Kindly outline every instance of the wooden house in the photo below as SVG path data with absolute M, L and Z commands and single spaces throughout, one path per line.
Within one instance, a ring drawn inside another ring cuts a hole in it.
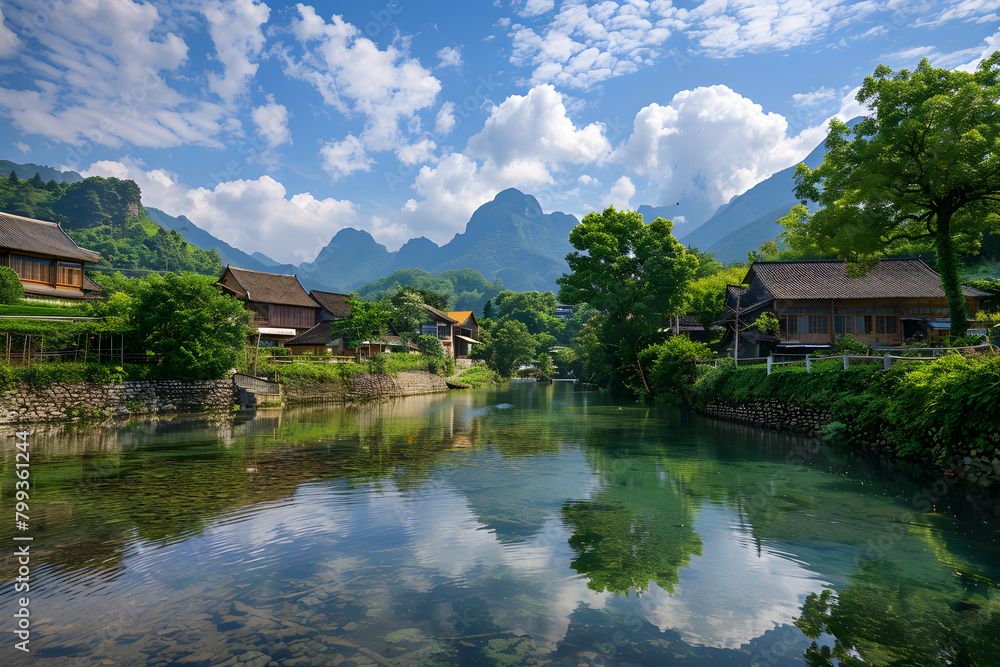
M 321 307 L 302 287 L 296 276 L 261 272 L 228 266 L 218 282 L 222 289 L 243 301 L 252 314 L 250 324 L 260 333 L 260 347 L 280 347 L 286 341 L 314 327 Z
M 40 300 L 77 301 L 99 295 L 102 289 L 83 273 L 86 263 L 98 263 L 102 256 L 97 252 L 79 247 L 62 229 L 59 224 L 0 212 L 0 263 L 13 269 L 20 279 L 27 298 Z
M 460 323 L 455 318 L 430 306 L 423 305 L 427 312 L 426 316 L 422 319 L 417 332 L 420 335 L 426 335 L 435 336 L 442 344 L 445 356 L 454 357 L 453 344 L 454 346 L 452 326 Z
M 751 266 L 741 286 L 729 286 L 726 297 L 726 336 L 723 341 L 723 355 L 732 356 L 734 345 L 734 326 L 738 318 L 740 330 L 740 358 L 764 356 L 770 353 L 800 354 L 831 347 L 838 335 L 851 334 L 864 343 L 875 346 L 901 345 L 908 340 L 937 340 L 950 329 L 950 313 L 939 275 L 919 258 L 885 259 L 861 278 L 851 278 L 844 260 L 817 260 L 757 262 Z M 765 312 L 775 314 L 780 326 L 773 334 L 743 330 Z M 969 316 L 974 316 L 979 310 L 979 300 L 988 294 L 963 286 Z
M 452 311 L 447 313 L 447 316 L 456 321 L 452 326 L 452 347 L 454 358 L 459 359 L 467 358 L 470 350 L 470 345 L 479 344 L 479 325 L 473 311 Z

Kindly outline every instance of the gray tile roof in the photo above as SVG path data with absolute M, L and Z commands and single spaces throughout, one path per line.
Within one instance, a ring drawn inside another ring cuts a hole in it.
M 316 290 L 311 290 L 309 293 L 312 298 L 337 319 L 343 319 L 350 316 L 351 309 L 347 302 L 350 294 L 335 293 Z
M 227 271 L 234 277 L 236 282 L 241 288 L 246 299 L 251 302 L 260 303 L 318 308 L 318 304 L 307 294 L 295 275 L 291 275 L 268 273 L 232 267 L 227 267 Z
M 340 336 L 333 336 L 332 331 L 333 320 L 326 320 L 320 322 L 310 329 L 299 335 L 289 339 L 284 342 L 284 346 L 295 345 L 310 345 L 325 346 Z
M 97 252 L 79 247 L 62 229 L 58 223 L 37 220 L 0 211 L 0 247 L 86 262 L 99 262 L 102 256 Z
M 846 263 L 842 260 L 816 260 L 761 262 L 753 263 L 743 283 L 750 285 L 755 276 L 767 291 L 776 299 L 853 299 L 876 298 L 944 298 L 945 294 L 941 284 L 941 276 L 918 258 L 882 260 L 876 267 L 859 279 L 848 276 Z M 968 296 L 986 296 L 986 292 L 963 286 L 963 293 Z

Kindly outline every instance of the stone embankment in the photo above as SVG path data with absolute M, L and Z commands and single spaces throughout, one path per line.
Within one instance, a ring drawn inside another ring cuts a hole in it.
M 97 418 L 115 415 L 140 414 L 180 411 L 205 411 L 232 410 L 236 402 L 236 388 L 231 378 L 213 381 L 191 382 L 163 380 L 128 381 L 120 384 L 110 385 L 86 383 L 56 383 L 40 387 L 22 383 L 0 396 L 0 423 L 44 422 L 64 419 Z
M 315 383 L 284 387 L 284 404 L 288 406 L 313 405 L 328 403 L 341 403 L 444 392 L 449 391 L 445 379 L 424 371 L 401 371 L 394 376 L 382 374 L 365 374 L 354 377 L 344 383 Z
M 736 404 L 731 404 L 720 401 L 711 401 L 701 410 L 706 414 L 718 418 L 746 423 L 762 428 L 803 435 L 822 436 L 822 427 L 834 421 L 833 417 L 824 410 L 767 400 L 757 400 Z
M 55 383 L 42 387 L 21 383 L 16 388 L 0 394 L 0 424 L 47 422 L 70 419 L 103 418 L 118 415 L 182 412 L 198 412 L 233 411 L 239 404 L 238 389 L 231 378 L 201 382 L 157 380 L 131 381 L 113 385 L 85 383 Z M 423 371 L 405 371 L 394 376 L 373 374 L 360 375 L 344 383 L 317 383 L 284 388 L 284 404 L 289 406 L 362 401 L 449 391 L 444 379 Z

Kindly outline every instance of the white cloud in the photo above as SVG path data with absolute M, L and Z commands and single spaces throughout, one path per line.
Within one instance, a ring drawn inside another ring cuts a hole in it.
M 29 145 L 21 141 L 17 141 L 12 144 L 20 151 L 25 154 L 29 153 L 31 149 Z
M 584 186 L 590 186 L 599 183 L 598 179 L 586 174 L 584 174 L 578 177 L 577 182 Z
M 653 16 L 648 2 L 629 2 L 621 4 L 608 0 L 590 6 L 581 0 L 570 0 L 562 6 L 549 24 L 538 30 L 521 24 L 511 25 L 512 51 L 510 61 L 515 65 L 535 68 L 530 77 L 531 84 L 554 83 L 560 86 L 587 89 L 604 80 L 636 71 L 642 65 L 651 64 L 676 24 L 669 18 Z M 666 12 L 672 15 L 676 11 L 670 8 Z
M 400 161 L 405 165 L 410 165 L 431 160 L 437 147 L 435 143 L 429 139 L 422 139 L 420 141 L 398 148 L 396 154 Z
M 209 89 L 228 103 L 245 91 L 247 82 L 255 76 L 259 65 L 252 61 L 261 55 L 265 40 L 261 27 L 268 19 L 270 10 L 264 3 L 258 4 L 253 0 L 229 0 L 211 2 L 203 10 L 209 25 L 209 33 L 215 46 L 217 59 L 223 63 L 224 74 L 208 73 Z
M 185 144 L 222 146 L 215 138 L 221 128 L 223 109 L 216 104 L 189 99 L 168 85 L 161 72 L 176 72 L 187 60 L 187 45 L 175 33 L 165 31 L 156 6 L 135 3 L 130 0 L 88 0 L 60 5 L 60 10 L 49 14 L 44 27 L 36 32 L 34 56 L 17 61 L 34 82 L 35 89 L 0 88 L 0 111 L 21 131 L 72 144 L 83 144 L 83 151 L 68 153 L 66 162 L 77 165 L 92 144 L 116 146 L 126 143 L 146 147 L 167 147 Z M 6 5 L 7 18 L 13 25 L 29 25 L 34 17 L 34 7 Z
M 18 50 L 21 44 L 17 35 L 4 24 L 4 20 L 2 8 L 0 6 L 0 58 L 13 58 L 18 54 Z
M 251 115 L 259 135 L 266 139 L 268 145 L 273 147 L 285 143 L 291 143 L 291 136 L 288 124 L 289 116 L 287 108 L 283 105 L 276 103 L 272 95 L 267 95 L 267 104 L 254 108 Z
M 955 21 L 977 20 L 986 15 L 997 11 L 1000 7 L 1000 0 L 961 0 L 956 2 L 946 3 L 946 7 L 938 14 L 931 19 L 931 23 L 941 23 Z
M 362 141 L 353 135 L 349 135 L 339 142 L 330 142 L 321 147 L 320 154 L 323 159 L 323 169 L 328 172 L 333 179 L 337 180 L 356 171 L 369 171 L 374 161 L 366 154 Z
M 444 47 L 438 51 L 436 55 L 440 61 L 439 67 L 450 67 L 461 68 L 463 63 L 460 48 Z
M 807 93 L 797 93 L 792 95 L 793 103 L 796 106 L 816 106 L 826 104 L 836 99 L 838 95 L 838 91 L 827 87 L 822 87 L 817 90 Z
M 447 136 L 456 124 L 456 120 L 454 112 L 455 104 L 450 101 L 443 103 L 436 116 L 435 121 L 435 133 L 439 136 Z
M 578 129 L 567 115 L 562 96 L 553 86 L 546 84 L 530 89 L 526 96 L 512 95 L 494 108 L 483 129 L 469 140 L 468 149 L 471 155 L 483 158 L 504 166 L 515 161 L 538 161 L 547 165 L 557 165 L 561 162 L 581 164 L 600 163 L 610 152 L 611 146 L 604 134 L 604 124 L 594 123 Z
M 290 195 L 282 184 L 266 175 L 254 180 L 237 180 L 222 182 L 210 187 L 190 188 L 180 183 L 176 175 L 161 169 L 146 171 L 135 161 L 127 158 L 119 162 L 103 161 L 94 163 L 82 174 L 109 176 L 133 180 L 140 186 L 144 204 L 158 208 L 174 216 L 185 215 L 201 228 L 248 253 L 259 251 L 280 262 L 298 263 L 313 260 L 320 249 L 325 246 L 337 231 L 355 222 L 357 215 L 356 205 L 349 201 L 329 198 L 317 199 L 307 192 Z
M 823 127 L 811 127 L 794 136 L 788 135 L 788 122 L 780 114 L 763 112 L 762 107 L 722 85 L 678 92 L 667 107 L 653 104 L 640 110 L 635 117 L 631 137 L 615 151 L 614 158 L 635 173 L 647 176 L 659 183 L 661 201 L 677 201 L 693 197 L 718 205 L 743 192 L 775 172 L 799 161 L 826 136 Z
M 614 183 L 608 192 L 603 195 L 602 200 L 602 209 L 612 205 L 619 210 L 629 210 L 629 200 L 636 194 L 636 189 L 629 176 L 622 176 Z
M 300 16 L 292 22 L 292 31 L 306 52 L 300 59 L 285 54 L 285 70 L 288 75 L 309 82 L 322 95 L 324 102 L 346 116 L 357 115 L 365 119 L 365 129 L 356 136 L 352 156 L 362 152 L 393 150 L 410 142 L 408 136 L 419 132 L 418 112 L 433 105 L 442 83 L 415 59 L 409 58 L 393 45 L 381 50 L 353 25 L 334 15 L 328 23 L 317 15 L 314 9 L 300 4 L 298 8 Z M 336 169 L 331 173 L 335 178 L 343 174 L 343 167 L 325 160 Z M 367 165 L 370 159 L 352 160 L 347 164 Z
M 525 0 L 524 4 L 517 13 L 527 17 L 536 16 L 552 10 L 555 8 L 555 4 L 554 0 Z
M 996 51 L 1000 50 L 1000 30 L 984 39 L 983 45 L 979 47 L 977 54 L 973 55 L 969 61 L 957 66 L 956 69 L 969 72 L 975 71 L 981 62 L 987 58 Z
M 785 50 L 813 42 L 840 28 L 856 24 L 864 18 L 880 9 L 879 3 L 866 1 L 856 3 L 845 0 L 738 0 L 731 2 L 707 2 L 691 10 L 678 9 L 674 15 L 677 20 L 689 26 L 687 34 L 697 41 L 706 54 L 718 57 L 729 57 L 742 54 Z

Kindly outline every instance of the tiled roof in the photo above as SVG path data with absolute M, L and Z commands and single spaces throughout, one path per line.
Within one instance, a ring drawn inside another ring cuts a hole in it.
M 351 309 L 347 302 L 350 295 L 344 294 L 313 290 L 308 294 L 317 302 L 337 319 L 343 319 L 350 316 Z
M 284 346 L 295 345 L 326 345 L 332 341 L 333 337 L 331 331 L 334 321 L 330 320 L 320 322 L 310 329 L 299 335 L 289 339 L 284 342 Z
M 438 319 L 444 321 L 448 323 L 457 323 L 458 321 L 447 314 L 432 307 L 425 304 L 424 307 L 430 312 Z
M 57 223 L 32 219 L 7 213 L 0 212 L 0 247 L 53 256 L 60 258 L 96 263 L 102 259 L 98 252 L 79 247 L 62 229 Z
M 876 267 L 860 278 L 851 278 L 847 273 L 846 263 L 842 260 L 820 260 L 756 262 L 750 268 L 744 282 L 751 285 L 755 276 L 775 299 L 852 299 L 875 298 L 944 298 L 945 294 L 941 284 L 941 276 L 918 258 L 882 260 Z M 963 286 L 963 293 L 968 296 L 986 296 L 985 292 Z
M 260 303 L 318 308 L 317 304 L 306 292 L 295 275 L 276 274 L 231 267 L 227 267 L 227 271 L 234 277 L 248 301 Z

